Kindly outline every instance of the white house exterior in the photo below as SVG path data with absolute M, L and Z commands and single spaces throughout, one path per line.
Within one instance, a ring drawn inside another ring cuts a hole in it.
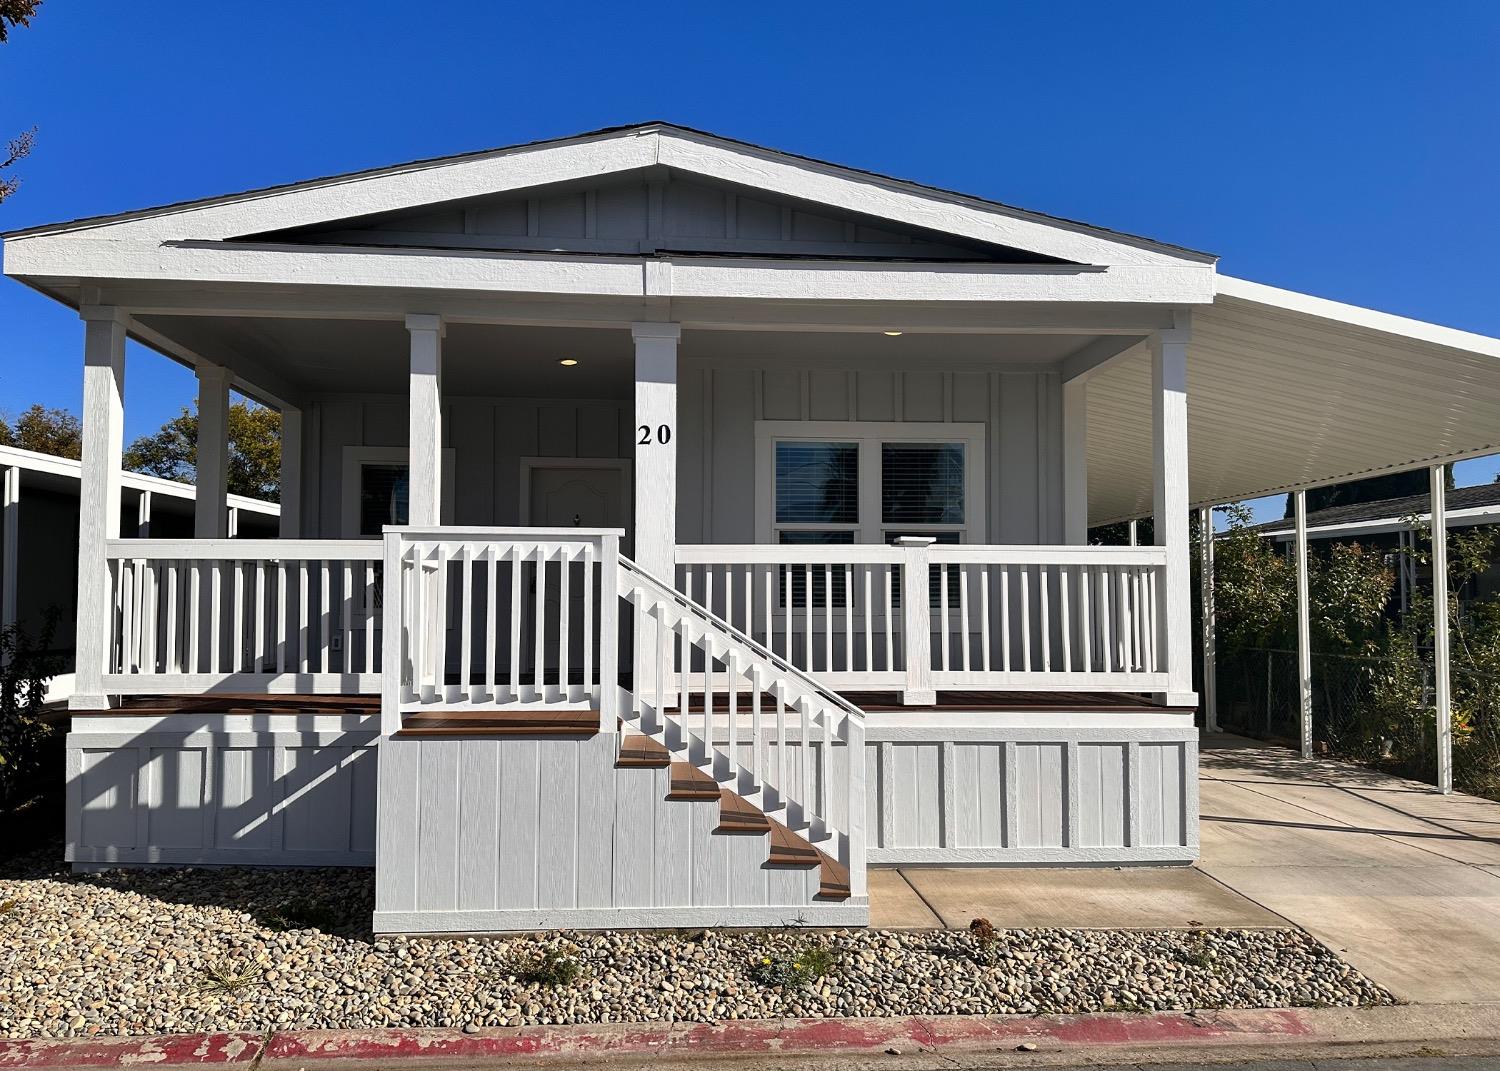
M 663 124 L 652 123 L 15 233 L 6 240 L 5 272 L 79 310 L 85 324 L 85 518 L 80 549 L 79 685 L 69 743 L 69 858 L 76 863 L 374 864 L 378 931 L 471 931 L 545 926 L 859 924 L 867 920 L 866 867 L 885 864 L 1053 865 L 1187 863 L 1198 854 L 1189 507 L 1492 450 L 1500 408 L 1499 343 L 1218 276 L 1213 256 Z M 222 416 L 230 386 L 282 410 L 285 433 L 281 538 L 230 542 L 210 509 L 190 540 L 119 541 L 117 504 L 127 335 L 199 370 L 203 488 L 222 488 Z M 1456 407 L 1415 377 L 1402 407 L 1416 428 L 1391 420 L 1390 381 L 1360 371 L 1415 364 L 1458 379 L 1472 404 Z M 1159 546 L 1088 547 L 1089 524 L 1154 513 Z

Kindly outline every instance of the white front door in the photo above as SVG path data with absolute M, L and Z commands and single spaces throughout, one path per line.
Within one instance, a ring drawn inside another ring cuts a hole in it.
M 544 462 L 532 461 L 529 465 L 529 494 L 525 524 L 529 527 L 560 528 L 625 528 L 627 501 L 626 483 L 627 471 L 621 466 L 588 467 L 586 463 L 548 466 Z M 579 625 L 584 620 L 582 564 L 574 564 L 569 578 L 570 672 L 580 671 L 582 664 L 583 637 Z M 558 621 L 560 612 L 561 566 L 549 566 L 545 596 L 545 613 L 549 623 Z M 546 661 L 549 669 L 556 667 L 557 651 L 547 650 Z M 535 620 L 528 612 L 526 621 Z

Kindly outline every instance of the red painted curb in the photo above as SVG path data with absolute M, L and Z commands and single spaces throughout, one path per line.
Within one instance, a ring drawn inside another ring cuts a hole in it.
M 1311 1038 L 1317 1033 L 1300 1012 L 1293 1010 L 1214 1012 L 1212 1016 L 1108 1014 L 1049 1017 L 957 1017 L 873 1019 L 757 1020 L 715 1024 L 634 1024 L 567 1027 L 486 1028 L 471 1035 L 449 1030 L 314 1031 L 274 1033 L 267 1039 L 252 1033 L 176 1035 L 152 1038 L 0 1041 L 0 1069 L 215 1065 L 252 1062 L 258 1054 L 262 1063 L 362 1060 L 477 1059 L 515 1057 L 574 1059 L 580 1056 L 660 1056 L 700 1054 L 740 1055 L 880 1051 L 885 1049 L 1014 1047 L 1028 1041 L 1049 1049 L 1122 1045 L 1195 1045 L 1272 1043 Z

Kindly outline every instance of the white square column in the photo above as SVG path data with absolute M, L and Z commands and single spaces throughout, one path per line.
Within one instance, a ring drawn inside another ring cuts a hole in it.
M 229 389 L 231 378 L 229 370 L 219 365 L 205 362 L 195 366 L 198 385 L 198 402 L 195 483 L 196 487 L 194 537 L 200 539 L 223 539 L 227 533 L 227 486 Z
M 442 475 L 441 353 L 445 327 L 441 316 L 429 314 L 408 314 L 405 322 L 410 335 L 408 521 L 411 526 L 436 527 L 441 523 Z
M 76 689 L 69 703 L 71 709 L 104 709 L 110 704 L 102 686 L 109 644 L 111 593 L 105 543 L 120 536 L 121 476 L 126 335 L 128 319 L 123 310 L 108 306 L 84 306 L 81 311 L 85 329 L 76 656 Z
M 278 533 L 281 538 L 299 538 L 301 534 L 302 432 L 302 410 L 285 405 L 280 412 L 281 422 L 279 484 L 279 512 Z
M 678 349 L 681 332 L 680 325 L 669 323 L 636 323 L 631 326 L 635 347 L 635 419 L 632 434 L 635 454 L 634 477 L 634 560 L 645 570 L 669 586 L 675 586 L 676 498 L 678 444 L 676 440 Z
M 1189 533 L 1187 386 L 1187 352 L 1191 331 L 1188 313 L 1179 311 L 1175 328 L 1154 333 L 1150 340 L 1152 370 L 1153 504 L 1155 544 L 1167 548 L 1159 645 L 1166 655 L 1167 691 L 1159 697 L 1169 705 L 1192 706 L 1197 702 L 1192 679 L 1191 549 Z
M 1064 541 L 1066 545 L 1081 546 L 1088 543 L 1087 421 L 1087 378 L 1077 377 L 1063 382 L 1063 451 Z

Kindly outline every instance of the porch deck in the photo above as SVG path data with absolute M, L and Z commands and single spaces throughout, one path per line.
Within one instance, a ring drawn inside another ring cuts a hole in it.
M 842 697 L 867 713 L 941 714 L 948 713 L 996 713 L 1021 715 L 1051 713 L 1160 714 L 1193 715 L 1197 708 L 1164 706 L 1144 697 L 1122 693 L 1016 691 L 942 691 L 931 704 L 904 705 L 898 692 L 841 691 Z M 151 695 L 126 697 L 120 706 L 86 713 L 90 717 L 195 714 L 380 714 L 380 696 L 346 695 L 223 693 L 194 696 Z M 552 711 L 525 710 L 472 712 L 429 710 L 408 718 L 404 728 L 460 725 L 543 724 L 548 714 L 570 725 L 579 721 L 577 714 L 590 713 L 596 718 L 596 707 L 585 704 L 569 704 Z M 689 713 L 702 713 L 705 708 L 703 692 L 689 694 Z M 712 696 L 712 710 L 727 712 L 729 693 L 719 692 Z M 741 693 L 736 701 L 746 703 L 749 698 Z M 628 676 L 621 684 L 629 688 Z

